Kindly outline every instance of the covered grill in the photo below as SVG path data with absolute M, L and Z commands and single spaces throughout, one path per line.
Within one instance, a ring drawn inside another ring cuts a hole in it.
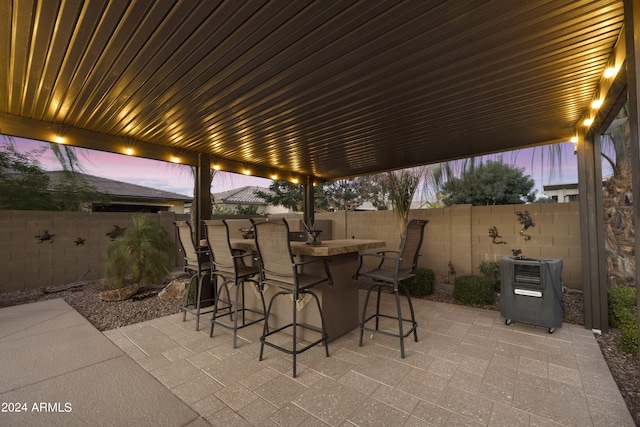
M 548 333 L 553 333 L 555 329 L 562 326 L 563 315 L 562 300 L 562 259 L 542 259 L 511 257 L 504 257 L 501 264 L 501 291 L 500 310 L 507 326 L 514 321 L 527 323 L 548 328 Z

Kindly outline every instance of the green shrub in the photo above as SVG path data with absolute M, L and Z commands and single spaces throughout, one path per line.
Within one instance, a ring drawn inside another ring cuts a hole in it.
M 611 326 L 620 329 L 621 333 L 622 347 L 623 351 L 634 354 L 638 352 L 638 334 L 637 311 L 636 288 L 624 286 L 608 289 L 608 310 L 609 322 Z
M 635 312 L 637 308 L 636 292 L 636 288 L 625 286 L 620 286 L 618 287 L 608 289 L 608 316 L 610 325 L 614 327 L 619 328 L 623 319 L 631 312 Z
M 501 261 L 483 261 L 479 266 L 480 272 L 487 278 L 492 281 L 495 291 L 500 292 L 501 267 Z
M 455 278 L 454 285 L 453 296 L 455 300 L 461 303 L 471 305 L 475 304 L 479 305 L 490 304 L 494 303 L 494 283 L 489 279 L 487 277 L 474 275 L 466 275 Z
M 424 297 L 433 293 L 435 289 L 435 274 L 433 270 L 429 269 L 418 268 L 416 272 L 416 280 L 411 279 L 407 279 L 402 282 L 407 288 L 411 296 Z

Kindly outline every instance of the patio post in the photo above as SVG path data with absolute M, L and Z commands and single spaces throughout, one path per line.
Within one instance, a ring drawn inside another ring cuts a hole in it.
M 211 164 L 211 156 L 207 153 L 198 153 L 198 163 L 196 175 L 195 204 L 191 209 L 195 209 L 195 222 L 194 226 L 196 243 L 205 238 L 204 229 L 201 221 L 211 219 L 211 213 L 212 209 L 211 202 Z
M 315 210 L 314 197 L 313 176 L 307 176 L 304 186 L 304 195 L 303 214 L 304 224 L 311 228 L 315 221 Z
M 636 289 L 640 281 L 640 194 L 640 173 L 640 107 L 638 98 L 640 94 L 640 57 L 637 53 L 640 48 L 640 6 L 637 1 L 625 0 L 624 5 L 626 56 L 629 114 L 631 157 L 631 163 L 633 206 L 633 216 L 635 236 L 635 252 L 636 266 L 635 275 Z M 637 295 L 638 317 L 638 324 L 640 328 L 640 291 Z
M 604 230 L 601 159 L 601 139 L 600 130 L 596 129 L 587 134 L 583 134 L 577 147 L 580 218 L 581 241 L 582 275 L 584 302 L 584 321 L 586 329 L 599 330 L 604 333 L 608 331 L 607 281 L 606 266 Z

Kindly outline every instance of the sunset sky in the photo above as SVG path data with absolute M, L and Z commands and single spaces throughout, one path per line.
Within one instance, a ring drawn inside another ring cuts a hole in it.
M 188 168 L 170 163 L 84 149 L 79 149 L 81 163 L 86 173 L 97 176 L 131 183 L 190 196 L 193 194 L 193 179 Z M 573 145 L 569 143 L 563 144 L 562 165 L 560 172 L 550 175 L 549 163 L 542 156 L 544 151 L 539 148 L 522 150 L 515 155 L 511 152 L 502 154 L 505 163 L 513 164 L 524 169 L 525 174 L 530 175 L 536 182 L 536 188 L 541 195 L 543 185 L 577 182 L 577 159 L 573 152 Z M 272 180 L 229 173 L 221 173 L 214 178 L 212 193 L 221 192 L 248 185 L 268 187 Z M 18 150 L 24 152 L 47 146 L 50 143 L 14 138 Z M 49 149 L 39 158 L 45 170 L 60 170 L 60 165 Z

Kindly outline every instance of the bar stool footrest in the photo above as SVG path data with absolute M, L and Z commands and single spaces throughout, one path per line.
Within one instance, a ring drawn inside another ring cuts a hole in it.
M 267 337 L 283 331 L 287 329 L 293 328 L 293 322 L 273 330 L 261 336 L 260 341 L 264 344 L 290 355 L 302 353 L 311 348 L 315 346 L 328 340 L 328 334 L 323 334 L 322 329 L 309 325 L 299 323 L 295 326 L 315 332 L 320 334 L 322 336 L 317 340 L 309 343 L 300 349 L 293 350 L 268 341 Z

